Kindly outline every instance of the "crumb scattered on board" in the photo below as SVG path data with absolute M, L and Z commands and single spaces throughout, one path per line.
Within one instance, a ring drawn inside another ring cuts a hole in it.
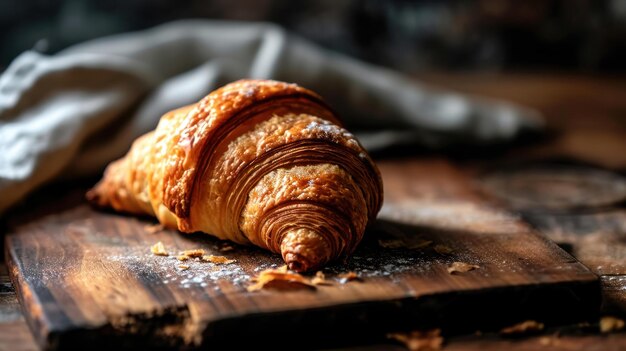
M 624 328 L 625 324 L 624 320 L 615 317 L 609 316 L 605 316 L 600 319 L 599 325 L 601 333 L 610 333 L 610 332 L 622 330 Z
M 228 252 L 234 250 L 234 247 L 229 245 L 228 245 L 221 247 L 219 250 L 219 251 L 224 252 Z
M 463 262 L 453 262 L 447 269 L 448 273 L 452 274 L 459 273 L 464 273 L 475 269 L 479 269 L 481 267 L 480 266 Z
M 189 258 L 184 261 L 178 261 L 178 249 L 168 248 L 166 244 L 163 249 L 169 249 L 168 257 L 160 257 L 151 252 L 141 252 L 142 248 L 133 253 L 109 255 L 109 259 L 135 265 L 143 271 L 161 274 L 163 284 L 179 284 L 183 289 L 196 285 L 220 290 L 221 287 L 212 283 L 226 278 L 232 284 L 245 289 L 251 284 L 251 279 L 264 269 L 280 269 L 287 272 L 287 267 L 274 262 L 261 262 L 252 271 L 248 271 L 236 261 L 231 264 L 223 264 L 206 261 L 203 257 L 212 254 L 219 257 L 221 252 L 237 250 L 237 246 L 224 242 L 218 242 L 207 248 L 203 248 L 206 253 L 201 257 Z M 414 255 L 408 252 L 398 252 L 394 259 L 387 262 L 382 262 L 370 254 L 361 255 L 357 254 L 352 256 L 347 266 L 331 265 L 322 270 L 325 276 L 323 281 L 315 276 L 305 276 L 311 284 L 321 289 L 327 285 L 335 285 L 340 284 L 342 274 L 352 271 L 356 272 L 360 279 L 353 279 L 348 276 L 343 282 L 380 277 L 393 277 L 394 274 L 415 270 L 416 264 L 422 262 L 423 258 Z M 189 265 L 191 269 L 185 270 L 178 268 L 178 264 Z M 199 269 L 194 269 L 198 265 L 207 265 Z M 226 260 L 233 259 L 226 254 Z M 151 257 L 149 261 L 142 261 Z M 170 271 L 174 268 L 175 272 Z
M 185 250 L 179 253 L 179 255 L 183 256 L 183 255 L 188 257 L 191 258 L 200 257 L 204 255 L 205 254 L 205 250 L 201 249 L 188 249 L 190 250 Z
M 500 334 L 507 335 L 516 335 L 540 331 L 544 329 L 544 324 L 533 320 L 528 320 L 502 329 L 501 328 Z
M 151 247 L 151 251 L 154 255 L 161 256 L 167 256 L 169 255 L 165 248 L 165 247 L 162 242 L 159 241 Z
M 357 273 L 353 271 L 350 271 L 350 272 L 339 274 L 338 277 L 340 279 L 340 283 L 343 284 L 344 284 L 350 281 L 360 281 L 361 279 Z
M 267 269 L 259 273 L 253 280 L 255 283 L 247 287 L 247 290 L 251 292 L 269 288 L 273 289 L 284 290 L 310 289 L 315 291 L 316 287 L 307 278 L 297 273 L 294 273 L 287 271 L 285 266 L 285 269 Z
M 331 285 L 333 284 L 332 281 L 328 280 L 326 280 L 325 274 L 321 271 L 317 271 L 315 275 L 311 280 L 311 283 L 314 285 Z
M 216 264 L 229 264 L 234 263 L 237 261 L 233 259 L 228 259 L 227 257 L 223 256 L 207 255 L 203 255 L 201 259 L 202 261 L 206 262 L 210 262 Z
M 247 287 L 247 291 L 257 291 L 266 288 L 270 288 L 282 290 L 302 289 L 302 288 L 315 290 L 318 285 L 333 285 L 333 280 L 326 279 L 325 274 L 321 271 L 316 272 L 315 276 L 310 279 L 295 272 L 290 272 L 285 264 L 284 265 L 278 268 L 270 268 L 260 272 L 257 276 L 250 279 L 255 283 Z M 179 252 L 175 259 L 181 262 L 186 262 L 193 258 L 197 261 L 208 262 L 218 265 L 235 263 L 236 260 L 217 255 L 205 255 L 205 249 L 190 249 Z M 341 273 L 336 276 L 341 285 L 351 281 L 362 281 L 361 276 L 353 271 Z M 151 247 L 151 251 L 154 255 L 161 256 L 170 256 L 162 242 L 159 242 Z M 191 265 L 182 263 L 177 266 L 181 272 L 190 269 Z M 220 249 L 221 252 L 233 250 L 232 246 L 225 246 Z M 431 241 L 425 245 L 430 245 Z
M 449 247 L 445 245 L 441 244 L 436 244 L 433 249 L 438 253 L 444 255 L 448 255 L 453 253 L 453 250 Z
M 407 333 L 393 333 L 387 334 L 387 338 L 402 342 L 410 351 L 422 351 L 441 350 L 443 343 L 443 339 L 440 329 L 432 329 L 434 330 L 422 331 L 414 331 Z

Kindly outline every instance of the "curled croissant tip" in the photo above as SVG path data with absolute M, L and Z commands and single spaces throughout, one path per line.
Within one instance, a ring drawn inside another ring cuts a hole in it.
M 91 189 L 85 194 L 85 198 L 92 206 L 99 207 L 106 207 L 106 203 L 105 199 L 101 194 L 97 187 L 95 187 Z
M 290 270 L 292 270 L 298 272 L 305 272 L 311 269 L 311 268 L 307 262 L 303 260 L 304 259 L 300 256 L 292 253 L 287 253 L 284 258 L 285 262 Z
M 97 202 L 99 198 L 99 196 L 95 191 L 94 189 L 91 189 L 86 192 L 85 197 L 86 200 L 91 203 Z
M 320 267 L 329 261 L 328 250 L 324 237 L 315 232 L 308 229 L 299 229 L 288 233 L 283 239 L 281 246 L 281 251 L 283 258 L 289 269 L 298 272 L 304 272 L 311 271 Z

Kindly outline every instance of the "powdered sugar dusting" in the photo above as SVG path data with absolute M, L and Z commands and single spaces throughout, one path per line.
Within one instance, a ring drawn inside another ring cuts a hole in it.
M 350 133 L 344 129 L 338 126 L 327 121 L 321 121 L 312 121 L 306 126 L 306 130 L 323 132 L 325 134 L 331 137 L 334 136 L 340 136 L 351 139 L 355 137 Z
M 205 250 L 208 254 L 223 255 L 237 261 L 229 264 L 217 264 L 203 261 L 199 258 L 191 258 L 184 262 L 188 269 L 179 268 L 180 262 L 176 257 L 177 250 L 172 247 L 168 248 L 171 254 L 167 256 L 157 256 L 151 253 L 149 247 L 125 247 L 122 252 L 101 257 L 101 264 L 122 264 L 135 274 L 147 277 L 156 284 L 175 285 L 183 289 L 194 288 L 204 288 L 216 290 L 228 289 L 228 285 L 237 290 L 244 290 L 254 276 L 263 270 L 280 268 L 284 263 L 279 255 L 264 251 L 257 248 L 238 246 L 230 243 L 228 248 L 235 247 L 224 254 L 217 246 L 207 247 L 206 242 L 215 242 L 212 238 L 207 238 L 205 244 L 196 246 Z M 353 270 L 360 278 L 386 278 L 394 280 L 398 273 L 424 271 L 429 271 L 434 258 L 425 257 L 423 253 L 416 250 L 382 250 L 376 245 L 363 245 L 345 262 L 335 262 L 322 269 L 329 279 L 337 281 L 339 275 Z
M 246 272 L 237 261 L 230 263 L 213 263 L 204 261 L 198 257 L 186 260 L 183 267 L 175 254 L 167 256 L 157 256 L 139 247 L 125 247 L 122 253 L 112 254 L 101 258 L 102 264 L 122 264 L 138 275 L 153 278 L 157 284 L 177 285 L 181 288 L 205 287 L 211 287 L 216 290 L 221 290 L 220 282 L 227 282 L 237 288 L 243 289 L 249 282 L 251 278 L 250 272 Z M 218 245 L 208 248 L 204 245 L 198 245 L 198 248 L 202 247 L 207 253 L 222 256 L 224 254 Z M 232 250 L 230 244 L 223 247 L 228 249 L 228 258 L 236 258 L 231 256 L 239 256 L 239 254 L 231 255 L 230 253 L 238 250 Z M 171 253 L 177 253 L 178 249 L 169 247 Z

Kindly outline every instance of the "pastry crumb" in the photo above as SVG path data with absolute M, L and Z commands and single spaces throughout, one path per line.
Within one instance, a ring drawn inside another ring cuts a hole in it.
M 227 257 L 221 256 L 208 255 L 204 255 L 201 259 L 202 261 L 217 264 L 230 264 L 236 262 L 236 260 L 232 259 L 228 259 Z
M 453 253 L 453 250 L 449 247 L 445 245 L 441 244 L 436 244 L 433 249 L 438 253 L 444 255 L 448 255 Z
M 328 280 L 326 280 L 325 274 L 321 271 L 317 271 L 315 275 L 311 280 L 311 283 L 314 285 L 332 285 L 332 282 Z
M 405 345 L 408 350 L 415 351 L 432 351 L 441 349 L 444 341 L 440 329 L 432 329 L 434 330 L 422 331 L 414 331 L 406 333 L 393 333 L 387 334 L 387 338 L 398 341 Z
M 404 242 L 398 239 L 379 239 L 378 242 L 381 247 L 386 248 L 393 249 L 405 247 Z
M 448 273 L 451 274 L 460 273 L 464 273 L 475 269 L 479 269 L 481 267 L 480 266 L 463 262 L 453 262 L 447 269 Z
M 625 324 L 624 320 L 615 317 L 609 316 L 605 316 L 600 319 L 600 321 L 599 325 L 601 333 L 610 333 L 610 332 L 622 330 L 624 328 Z
M 340 274 L 338 277 L 340 279 L 340 283 L 343 284 L 344 284 L 350 281 L 360 281 L 362 280 L 360 276 L 355 272 L 354 271 L 350 271 L 350 272 Z
M 179 253 L 179 255 L 184 256 L 182 255 L 187 256 L 190 258 L 200 257 L 204 255 L 205 254 L 205 250 L 201 249 L 191 249 L 189 250 L 185 250 Z
M 191 267 L 189 265 L 181 264 L 177 266 L 179 267 L 178 268 L 181 270 L 187 270 Z
M 504 328 L 500 330 L 500 334 L 507 335 L 514 335 L 523 334 L 531 332 L 536 332 L 540 331 L 544 329 L 544 324 L 533 320 L 529 320 Z
M 147 225 L 146 225 L 143 227 L 146 232 L 152 234 L 154 234 L 165 230 L 165 228 L 162 224 L 158 223 L 157 224 Z
M 254 284 L 247 287 L 248 292 L 252 292 L 264 289 L 291 290 L 306 289 L 316 290 L 316 287 L 310 281 L 303 276 L 297 273 L 285 272 L 280 269 L 268 269 L 259 273 L 257 277 L 253 278 Z
M 417 240 L 419 241 L 412 242 L 407 244 L 407 248 L 412 249 L 420 249 L 431 245 L 434 242 L 431 240 Z
M 161 256 L 167 256 L 169 255 L 165 248 L 164 244 L 160 241 L 159 241 L 151 247 L 151 251 L 154 255 Z
M 234 250 L 234 247 L 229 245 L 228 245 L 221 247 L 219 250 L 219 251 L 224 252 L 228 252 Z

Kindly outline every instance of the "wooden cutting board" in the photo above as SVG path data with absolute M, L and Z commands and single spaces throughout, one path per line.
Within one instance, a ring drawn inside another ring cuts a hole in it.
M 27 202 L 19 211 L 30 213 L 9 226 L 5 245 L 7 262 L 30 326 L 39 344 L 46 349 L 85 347 L 94 348 L 163 346 L 206 347 L 254 345 L 290 349 L 308 348 L 357 338 L 364 342 L 384 337 L 386 331 L 441 327 L 444 333 L 493 329 L 531 319 L 547 323 L 581 320 L 597 313 L 599 305 L 599 284 L 596 276 L 560 248 L 532 230 L 515 216 L 497 207 L 478 192 L 469 174 L 440 159 L 389 161 L 380 164 L 385 184 L 385 204 L 378 222 L 368 230 L 367 238 L 347 264 L 336 264 L 323 270 L 332 284 L 309 290 L 247 292 L 251 278 L 261 270 L 282 265 L 279 257 L 254 248 L 241 247 L 200 234 L 187 235 L 167 230 L 156 230 L 153 220 L 91 210 L 81 199 L 83 188 L 65 195 L 47 194 L 42 213 Z M 203 248 L 207 253 L 235 259 L 235 263 L 223 265 L 193 261 L 187 262 L 189 269 L 181 270 L 174 254 L 181 250 Z M 451 275 L 446 268 L 456 261 L 477 265 L 479 269 Z M 150 246 L 160 240 L 173 255 L 165 257 L 151 255 Z M 345 282 L 337 276 L 348 271 L 355 271 L 362 280 Z

